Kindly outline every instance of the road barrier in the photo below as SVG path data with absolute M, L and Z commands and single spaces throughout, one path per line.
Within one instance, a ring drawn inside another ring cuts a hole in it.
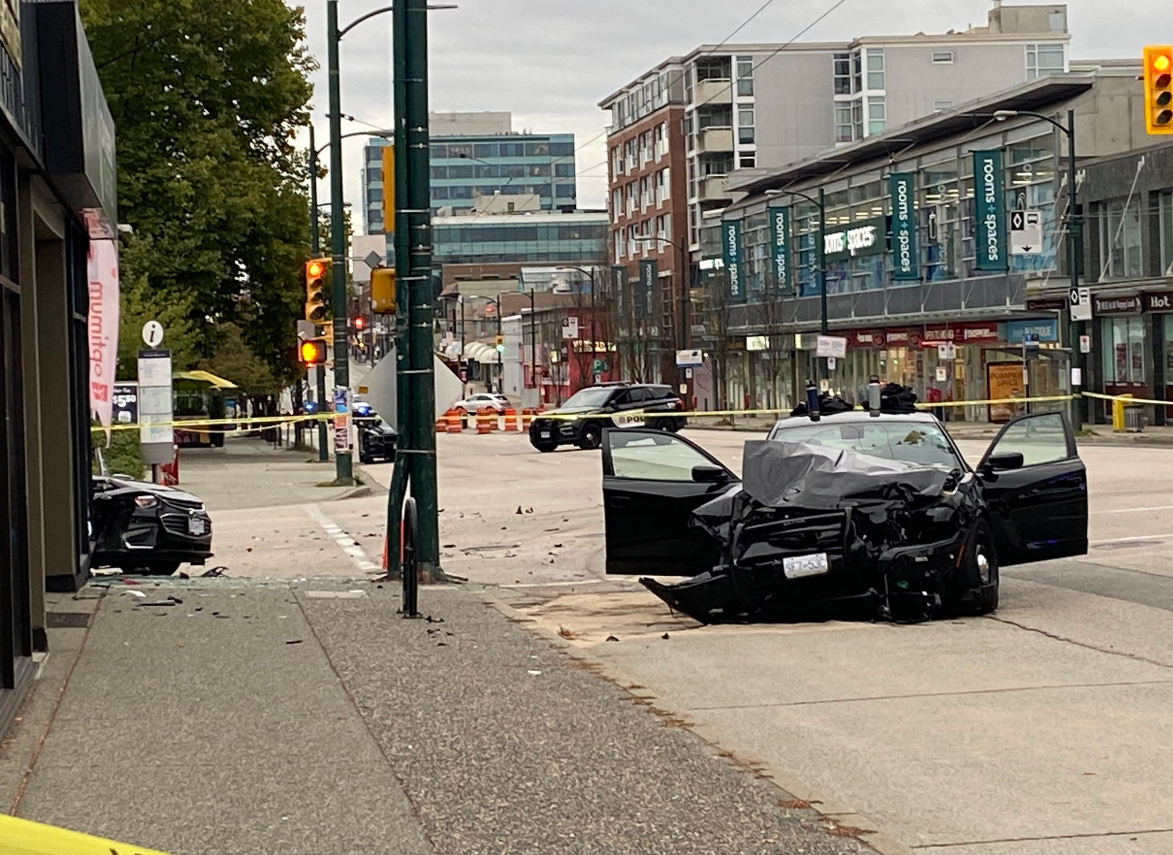
M 506 408 L 504 415 L 504 430 L 508 432 L 511 431 L 516 432 L 518 429 L 518 416 L 516 410 L 512 408 Z
M 0 852 L 4 855 L 112 855 L 167 855 L 161 851 L 148 849 L 0 814 Z

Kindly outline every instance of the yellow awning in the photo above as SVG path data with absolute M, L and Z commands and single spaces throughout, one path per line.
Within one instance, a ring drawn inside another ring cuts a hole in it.
M 203 370 L 194 370 L 190 371 L 181 371 L 174 374 L 175 379 L 209 383 L 214 386 L 221 389 L 237 389 L 236 384 Z

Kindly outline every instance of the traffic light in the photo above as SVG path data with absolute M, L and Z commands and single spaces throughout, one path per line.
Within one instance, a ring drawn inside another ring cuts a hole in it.
M 299 347 L 299 359 L 302 365 L 306 367 L 324 365 L 327 360 L 327 341 L 323 338 L 301 340 Z
M 370 283 L 372 312 L 378 314 L 394 314 L 396 310 L 396 275 L 394 269 L 379 267 L 372 270 Z
M 1146 46 L 1144 50 L 1144 87 L 1146 106 L 1145 116 L 1147 133 L 1151 135 L 1173 135 L 1173 46 L 1165 46 Z
M 498 353 L 503 353 L 505 349 L 504 339 L 504 335 L 497 335 L 495 338 L 495 346 Z
M 356 330 L 361 331 L 365 328 L 366 324 L 364 316 L 358 315 L 360 316 L 356 316 L 353 323 Z
M 306 287 L 305 320 L 316 323 L 320 323 L 326 320 L 329 314 L 329 296 L 326 282 L 330 259 L 322 258 L 308 260 L 305 265 Z

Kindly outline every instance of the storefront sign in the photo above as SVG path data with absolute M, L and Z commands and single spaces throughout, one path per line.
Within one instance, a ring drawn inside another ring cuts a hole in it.
M 893 280 L 920 280 L 919 259 L 914 204 L 915 191 L 913 173 L 893 173 L 890 177 L 890 188 L 892 203 L 891 245 L 893 258 Z
M 911 347 L 915 348 L 920 347 L 922 340 L 922 333 L 920 329 L 914 330 L 889 330 L 885 332 L 887 346 L 892 347 Z
M 1095 297 L 1094 302 L 1095 315 L 1132 315 L 1139 314 L 1141 310 L 1141 299 L 1136 296 L 1126 296 L 1122 297 Z
M 658 267 L 656 259 L 640 260 L 640 289 L 635 301 L 637 318 L 645 321 L 654 318 L 654 298 L 656 282 L 658 277 Z
M 793 296 L 794 292 L 789 261 L 789 251 L 791 229 L 790 224 L 790 209 L 786 207 L 769 208 L 771 227 L 772 265 L 775 293 L 784 296 Z
M 854 331 L 847 334 L 848 342 L 849 346 L 854 348 L 867 347 L 883 348 L 886 343 L 885 333 L 880 331 Z
M 1143 308 L 1145 312 L 1173 312 L 1173 292 L 1161 292 L 1151 293 L 1142 294 L 1143 304 Z
M 1005 362 L 987 364 L 987 384 L 989 399 L 994 400 L 1025 397 L 1026 388 L 1023 363 L 1019 362 Z M 990 422 L 1001 423 L 1009 421 L 1018 415 L 1019 405 L 1014 403 L 988 404 L 988 418 Z
M 629 305 L 630 299 L 627 294 L 627 270 L 625 266 L 616 265 L 611 267 L 611 281 L 616 299 L 616 310 L 622 326 L 626 326 L 629 319 Z
M 1012 344 L 1022 344 L 1029 339 L 1040 343 L 1058 341 L 1058 323 L 1057 319 L 1011 321 L 1006 323 L 1006 341 Z
M 138 422 L 138 382 L 120 382 L 113 385 L 112 411 L 113 415 L 113 420 L 119 424 L 134 424 Z
M 974 323 L 926 326 L 923 344 L 927 346 L 934 346 L 941 343 L 967 344 L 1001 342 L 1001 337 L 998 322 L 979 322 Z
M 120 301 L 117 245 L 111 240 L 95 240 L 90 243 L 88 257 L 88 296 L 89 308 L 87 320 L 89 364 L 89 394 L 91 410 L 101 425 L 107 429 L 107 446 L 110 439 L 110 427 L 112 416 L 112 399 L 118 347 Z M 166 383 L 170 387 L 170 374 Z
M 1025 305 L 1026 309 L 1032 311 L 1043 311 L 1062 310 L 1067 308 L 1068 303 L 1066 298 L 1039 298 L 1026 300 Z
M 722 221 L 722 234 L 724 266 L 728 276 L 730 303 L 746 303 L 746 297 L 740 260 L 741 248 L 741 222 L 737 220 Z
M 825 260 L 829 262 L 845 260 L 854 257 L 875 255 L 885 252 L 885 231 L 886 227 L 884 218 L 875 218 L 852 226 L 844 230 L 827 233 L 824 240 Z
M 975 194 L 976 267 L 980 270 L 1004 271 L 1008 268 L 1007 257 L 1004 177 L 1002 154 L 999 150 L 973 151 Z
M 769 350 L 769 337 L 764 335 L 756 335 L 754 336 L 747 336 L 745 340 L 746 351 L 757 352 Z

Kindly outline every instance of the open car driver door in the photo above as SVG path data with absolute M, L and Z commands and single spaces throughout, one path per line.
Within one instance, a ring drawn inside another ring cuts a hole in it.
M 719 558 L 720 544 L 703 530 L 688 525 L 694 510 L 738 485 L 739 479 L 719 461 L 685 438 L 659 430 L 611 428 L 604 432 L 603 457 L 603 490 L 605 523 L 606 573 L 628 575 L 694 576 L 712 568 Z
M 990 447 L 978 468 L 984 495 L 990 509 L 999 563 L 1004 566 L 1086 554 L 1088 550 L 1088 506 L 1086 469 L 1079 457 L 1070 424 L 1062 413 L 1048 412 L 1019 417 L 1005 425 Z

